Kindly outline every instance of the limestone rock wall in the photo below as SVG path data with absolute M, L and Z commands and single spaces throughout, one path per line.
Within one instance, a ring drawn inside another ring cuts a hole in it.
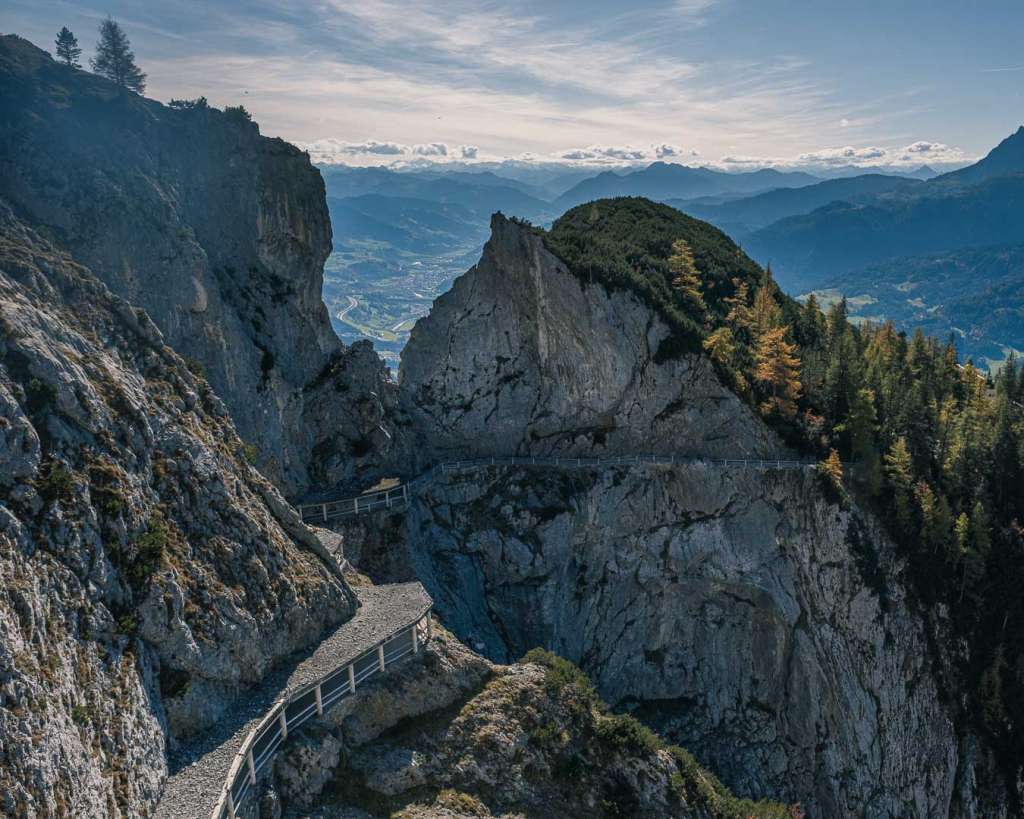
M 331 249 L 331 230 L 322 179 L 306 154 L 281 140 L 265 138 L 244 115 L 207 108 L 172 109 L 120 89 L 100 77 L 61 66 L 23 39 L 4 35 L 0 43 L 0 193 L 28 223 L 42 231 L 100 278 L 112 291 L 148 312 L 170 346 L 205 374 L 264 471 L 284 492 L 295 495 L 315 483 L 351 479 L 359 465 L 378 462 L 394 441 L 384 417 L 390 400 L 384 363 L 365 345 L 346 349 L 333 333 L 321 294 L 323 264 Z
M 6 816 L 132 817 L 149 814 L 166 772 L 166 746 L 203 729 L 281 658 L 316 641 L 324 629 L 351 616 L 356 602 L 334 561 L 277 492 L 246 460 L 244 448 L 222 403 L 167 345 L 147 314 L 110 293 L 92 274 L 24 225 L 0 201 L 0 813 Z
M 417 454 L 438 459 L 476 455 L 519 454 L 604 454 L 650 452 L 706 455 L 713 457 L 771 456 L 784 451 L 779 441 L 763 424 L 755 423 L 749 408 L 719 382 L 708 359 L 692 355 L 659 363 L 655 353 L 668 328 L 644 305 L 624 290 L 609 294 L 602 286 L 587 284 L 569 273 L 532 230 L 497 214 L 492 220 L 492 234 L 479 263 L 435 301 L 431 314 L 417 322 L 401 358 L 400 385 L 403 402 L 423 439 Z

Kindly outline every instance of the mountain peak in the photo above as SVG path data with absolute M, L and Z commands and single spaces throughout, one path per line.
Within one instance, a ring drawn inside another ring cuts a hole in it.
M 947 183 L 966 184 L 973 184 L 993 177 L 1024 172 L 1024 124 L 1004 139 L 983 158 L 976 163 L 960 170 L 945 174 L 937 178 Z

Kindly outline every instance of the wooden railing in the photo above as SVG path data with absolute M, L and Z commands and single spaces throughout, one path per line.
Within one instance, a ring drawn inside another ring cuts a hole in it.
M 273 759 L 275 753 L 290 733 L 314 716 L 322 716 L 326 709 L 355 693 L 359 684 L 386 670 L 388 666 L 418 652 L 431 638 L 430 606 L 418 617 L 353 659 L 348 660 L 320 679 L 292 691 L 280 698 L 256 728 L 246 737 L 231 766 L 221 795 L 212 814 L 212 819 L 236 819 L 256 793 L 256 784 L 260 774 Z
M 672 455 L 623 455 L 603 457 L 508 456 L 462 460 L 439 464 L 411 481 L 381 491 L 367 492 L 357 496 L 296 506 L 304 521 L 309 523 L 326 522 L 332 519 L 374 511 L 401 508 L 408 504 L 415 491 L 438 475 L 450 472 L 494 466 L 550 466 L 564 468 L 597 468 L 622 465 L 704 465 L 722 468 L 733 468 L 763 470 L 804 469 L 814 467 L 816 460 L 744 458 L 738 459 L 717 459 Z

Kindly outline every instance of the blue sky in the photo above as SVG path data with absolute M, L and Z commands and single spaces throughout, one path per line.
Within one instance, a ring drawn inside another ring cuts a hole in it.
M 22 34 L 47 49 L 60 25 L 72 27 L 89 55 L 99 20 L 109 12 L 124 25 L 149 81 L 148 95 L 161 99 L 205 95 L 217 105 L 244 103 L 264 130 L 308 147 L 316 158 L 363 164 L 411 160 L 530 158 L 595 164 L 665 160 L 725 166 L 918 165 L 962 162 L 982 154 L 1024 122 L 1024 4 L 1020 0 L 847 2 L 796 0 L 658 0 L 563 2 L 556 0 L 486 3 L 367 0 L 134 0 L 4 0 L 0 30 Z

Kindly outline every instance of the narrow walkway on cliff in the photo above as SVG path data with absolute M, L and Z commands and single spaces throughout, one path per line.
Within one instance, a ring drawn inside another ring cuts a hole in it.
M 319 644 L 311 654 L 275 671 L 237 701 L 212 728 L 180 748 L 171 755 L 169 776 L 154 815 L 160 819 L 227 817 L 238 814 L 255 793 L 253 786 L 262 768 L 272 760 L 274 752 L 287 735 L 289 725 L 295 727 L 356 690 L 357 683 L 383 672 L 387 664 L 415 653 L 429 632 L 429 613 L 433 603 L 419 582 L 355 588 L 360 604 L 355 615 Z
M 601 457 L 529 456 L 504 456 L 463 460 L 441 463 L 406 483 L 398 483 L 383 489 L 371 489 L 357 496 L 337 497 L 327 493 L 310 493 L 319 499 L 315 502 L 295 505 L 306 523 L 326 522 L 332 519 L 375 511 L 404 509 L 418 490 L 439 476 L 452 472 L 477 470 L 497 466 L 535 466 L 574 469 L 592 469 L 616 466 L 636 467 L 657 466 L 700 465 L 717 469 L 782 470 L 800 470 L 814 468 L 817 462 L 812 459 L 771 459 L 759 458 L 713 459 L 692 456 L 637 454 Z

